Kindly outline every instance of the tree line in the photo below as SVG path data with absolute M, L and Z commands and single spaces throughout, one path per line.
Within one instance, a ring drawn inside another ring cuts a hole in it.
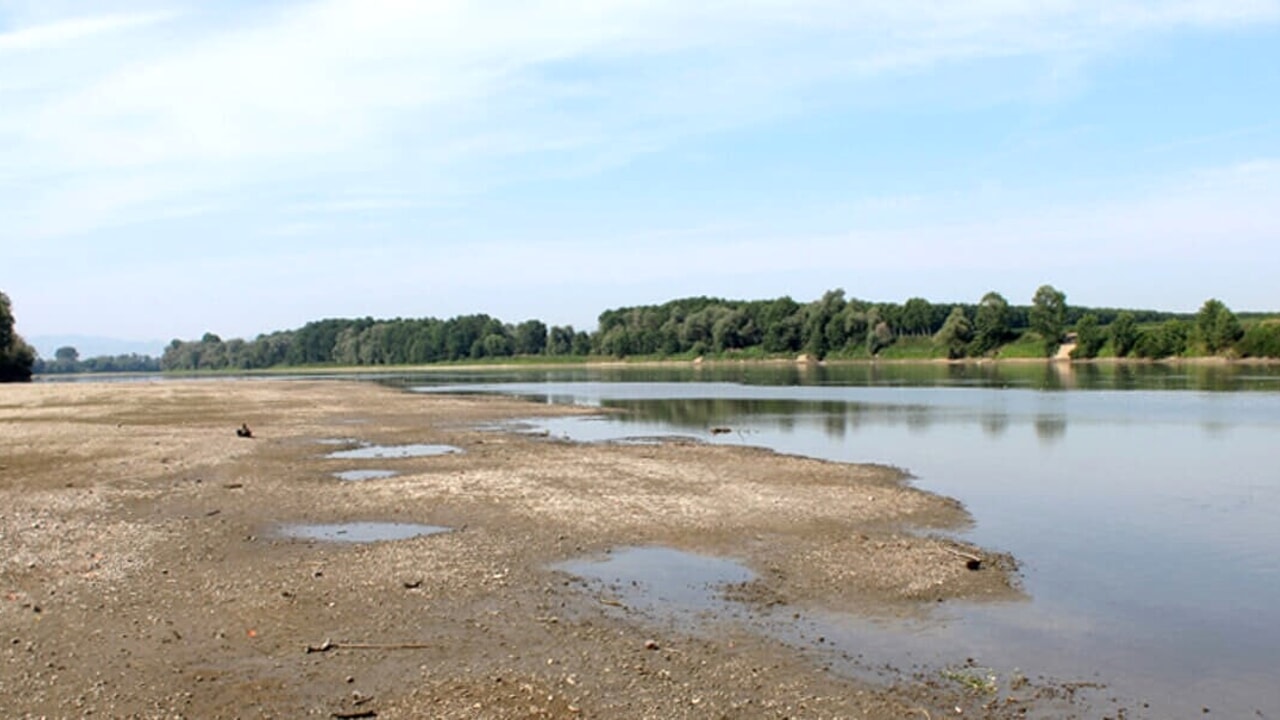
M 53 359 L 36 358 L 33 369 L 35 374 L 113 373 L 144 372 L 159 372 L 161 369 L 160 358 L 135 353 L 115 355 L 105 355 L 81 358 L 77 349 L 72 346 L 64 346 L 56 349 Z
M 1248 328 L 1220 300 L 1211 300 L 1194 316 L 1152 310 L 1070 307 L 1063 292 L 1047 284 L 1038 289 L 1028 305 L 1013 305 L 997 292 L 989 292 L 976 303 L 937 304 L 916 296 L 900 304 L 848 298 L 842 289 L 830 290 L 808 304 L 787 297 L 747 301 L 706 297 L 682 298 L 661 304 L 616 308 L 601 313 L 595 332 L 576 331 L 572 326 L 550 326 L 533 318 L 513 325 L 483 314 L 441 319 L 327 319 L 248 340 L 225 340 L 210 332 L 195 341 L 173 340 L 159 361 L 164 370 L 248 370 L 284 366 L 379 366 L 527 357 L 677 357 L 716 356 L 753 357 L 805 355 L 813 359 L 877 357 L 900 350 L 904 357 L 1002 357 L 1014 343 L 1048 357 L 1065 341 L 1075 341 L 1075 358 L 1106 356 L 1152 358 L 1192 355 L 1280 356 L 1280 324 L 1259 321 Z
M 1014 305 L 998 292 L 988 292 L 975 303 L 933 303 L 917 296 L 900 303 L 870 301 L 849 297 L 839 288 L 805 304 L 788 297 L 749 301 L 704 297 L 682 298 L 660 304 L 616 308 L 601 312 L 595 332 L 578 331 L 572 326 L 549 326 L 536 318 L 513 324 L 480 313 L 446 319 L 327 319 L 245 340 L 207 333 L 198 340 L 172 340 L 160 358 L 135 355 L 81 359 L 74 347 L 59 348 L 53 360 L 43 360 L 16 334 L 9 299 L 0 292 L 0 380 L 28 380 L 32 373 L 249 370 L 286 366 L 385 366 L 527 357 L 782 357 L 803 355 L 813 359 L 895 357 L 916 359 L 1051 356 L 1065 342 L 1074 343 L 1073 358 L 1126 357 L 1155 359 L 1181 356 L 1280 357 L 1280 319 L 1256 317 L 1243 320 L 1218 299 L 1208 299 L 1196 314 L 1070 306 L 1063 291 L 1044 284 L 1026 305 Z

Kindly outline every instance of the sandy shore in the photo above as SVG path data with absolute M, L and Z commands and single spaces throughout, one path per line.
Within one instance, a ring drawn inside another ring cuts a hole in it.
M 827 463 L 751 449 L 697 444 L 581 445 L 476 427 L 506 419 L 584 411 L 500 399 L 409 394 L 362 382 L 243 380 L 0 386 L 0 692 L 10 716 L 95 717 L 868 717 L 1013 717 L 1045 707 L 1046 690 L 996 698 L 955 683 L 888 672 L 879 681 L 832 671 L 818 651 L 759 632 L 752 618 L 823 609 L 869 616 L 921 613 L 954 599 L 1017 600 L 1012 560 L 945 538 L 971 521 L 959 503 L 911 488 L 896 469 Z M 758 579 L 730 590 L 747 610 L 738 616 L 679 628 L 635 611 L 607 588 L 580 582 L 552 565 L 629 546 L 662 546 L 740 560 Z M 372 544 L 309 542 L 281 537 L 282 523 L 413 522 L 451 528 L 447 533 Z M 360 461 L 324 458 L 343 439 L 389 444 L 448 444 L 463 452 L 432 457 Z M 394 468 L 396 477 L 360 482 L 338 481 L 333 472 L 363 468 Z M 969 570 L 960 552 L 982 557 L 981 570 Z M 255 429 L 253 440 L 235 437 L 242 421 Z

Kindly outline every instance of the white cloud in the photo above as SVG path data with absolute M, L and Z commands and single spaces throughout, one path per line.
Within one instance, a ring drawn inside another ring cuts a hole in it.
M 66 18 L 40 26 L 0 31 L 0 158 L 1 202 L 26 209 L 28 234 L 70 233 L 147 218 L 172 198 L 229 192 L 269 184 L 314 184 L 372 173 L 392 174 L 424 194 L 503 181 L 509 171 L 493 164 L 531 153 L 557 158 L 554 172 L 595 171 L 689 136 L 796 112 L 856 79 L 984 58 L 1057 57 L 1070 76 L 1090 57 L 1138 36 L 1180 28 L 1236 26 L 1277 20 L 1280 3 L 1265 0 L 995 1 L 969 3 L 797 1 L 711 2 L 602 0 L 594 3 L 361 0 L 319 0 L 249 7 L 213 19 L 207 14 L 122 14 Z M 128 31 L 130 45 L 95 42 Z
M 4 58 L 6 62 L 15 62 L 14 55 L 20 52 L 64 49 L 86 39 L 155 24 L 171 18 L 168 13 L 149 13 L 145 14 L 117 14 L 91 17 L 73 18 L 57 22 L 0 32 L 0 58 Z M 5 53 L 13 54 L 5 57 Z

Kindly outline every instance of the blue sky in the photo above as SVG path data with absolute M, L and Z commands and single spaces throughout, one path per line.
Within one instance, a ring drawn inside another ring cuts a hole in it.
M 592 328 L 601 309 L 695 295 L 814 298 L 830 287 L 873 300 L 975 301 L 989 289 L 1026 303 L 1038 285 L 1052 282 L 1077 304 L 1192 310 L 1213 295 L 1237 310 L 1280 309 L 1280 0 L 1010 0 L 861 2 L 850 0 L 623 1 L 287 0 L 243 2 L 0 0 L 0 280 L 26 336 L 80 334 L 142 339 L 251 336 L 327 316 L 446 316 L 476 312 Z

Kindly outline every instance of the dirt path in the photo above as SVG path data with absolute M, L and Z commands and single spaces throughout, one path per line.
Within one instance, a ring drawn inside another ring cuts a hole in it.
M 751 611 L 815 608 L 875 615 L 917 613 L 954 598 L 1016 599 L 1011 560 L 928 533 L 964 527 L 970 519 L 956 502 L 910 488 L 893 469 L 825 463 L 750 449 L 683 443 L 656 445 L 579 445 L 476 429 L 478 424 L 542 414 L 581 412 L 499 399 L 413 395 L 363 382 L 211 381 L 120 384 L 41 384 L 0 388 L 0 692 L 10 716 L 189 717 L 751 717 L 939 717 L 960 707 L 968 717 L 1011 717 L 1046 706 L 1043 690 L 1003 702 L 953 683 L 889 674 L 881 684 L 826 671 L 811 650 L 774 641 L 754 629 Z M 552 564 L 637 544 L 739 558 L 759 577 L 734 592 L 748 603 L 746 616 L 679 630 L 654 620 L 553 568 Z M 420 522 L 453 531 L 406 540 L 368 544 L 307 542 L 280 537 L 281 523 Z M 323 458 L 343 438 L 382 443 L 441 443 L 463 452 L 434 457 L 363 461 Z M 364 482 L 337 481 L 337 471 L 372 467 L 397 470 L 396 477 Z M 253 440 L 235 437 L 241 422 L 255 430 Z M 969 570 L 964 552 L 982 558 L 981 570 Z

